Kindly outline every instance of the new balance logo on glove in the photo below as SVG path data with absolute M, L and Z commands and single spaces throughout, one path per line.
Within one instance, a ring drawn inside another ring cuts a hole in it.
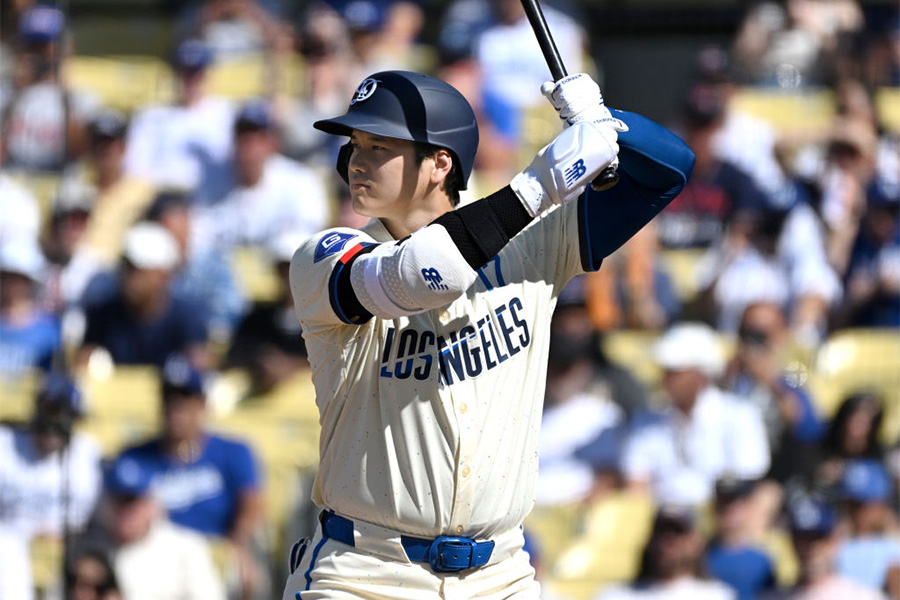
M 586 173 L 587 169 L 583 160 L 584 159 L 579 159 L 564 170 L 564 177 L 566 185 L 570 186 L 579 179 Z
M 420 270 L 422 271 L 423 278 L 428 284 L 429 289 L 436 290 L 449 290 L 448 286 L 442 283 L 442 277 L 438 271 L 434 268 Z

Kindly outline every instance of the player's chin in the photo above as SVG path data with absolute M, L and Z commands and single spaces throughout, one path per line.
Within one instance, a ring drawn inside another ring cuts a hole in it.
M 351 190 L 351 201 L 354 212 L 363 216 L 372 217 L 380 216 L 377 213 L 378 201 L 369 196 L 366 189 L 361 190 Z

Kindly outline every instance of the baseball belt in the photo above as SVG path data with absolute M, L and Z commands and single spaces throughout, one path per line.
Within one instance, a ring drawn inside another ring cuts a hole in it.
M 495 545 L 495 541 L 477 541 L 470 538 L 453 536 L 439 536 L 433 539 L 426 539 L 401 535 L 401 543 L 410 561 L 427 563 L 435 573 L 452 573 L 484 566 L 488 563 Z M 320 519 L 324 535 L 347 545 L 355 547 L 354 530 L 353 521 L 329 511 L 323 511 Z

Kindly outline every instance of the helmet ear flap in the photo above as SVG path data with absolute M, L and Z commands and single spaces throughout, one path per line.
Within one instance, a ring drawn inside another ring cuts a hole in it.
M 344 182 L 349 184 L 348 174 L 349 170 L 349 162 L 352 152 L 351 142 L 350 144 L 349 142 L 340 147 L 336 163 L 336 170 Z

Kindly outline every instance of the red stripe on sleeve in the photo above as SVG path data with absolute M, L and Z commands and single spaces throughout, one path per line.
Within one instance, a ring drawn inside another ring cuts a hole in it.
M 339 260 L 342 264 L 346 264 L 348 262 L 364 248 L 361 244 L 357 243 L 342 255 Z

